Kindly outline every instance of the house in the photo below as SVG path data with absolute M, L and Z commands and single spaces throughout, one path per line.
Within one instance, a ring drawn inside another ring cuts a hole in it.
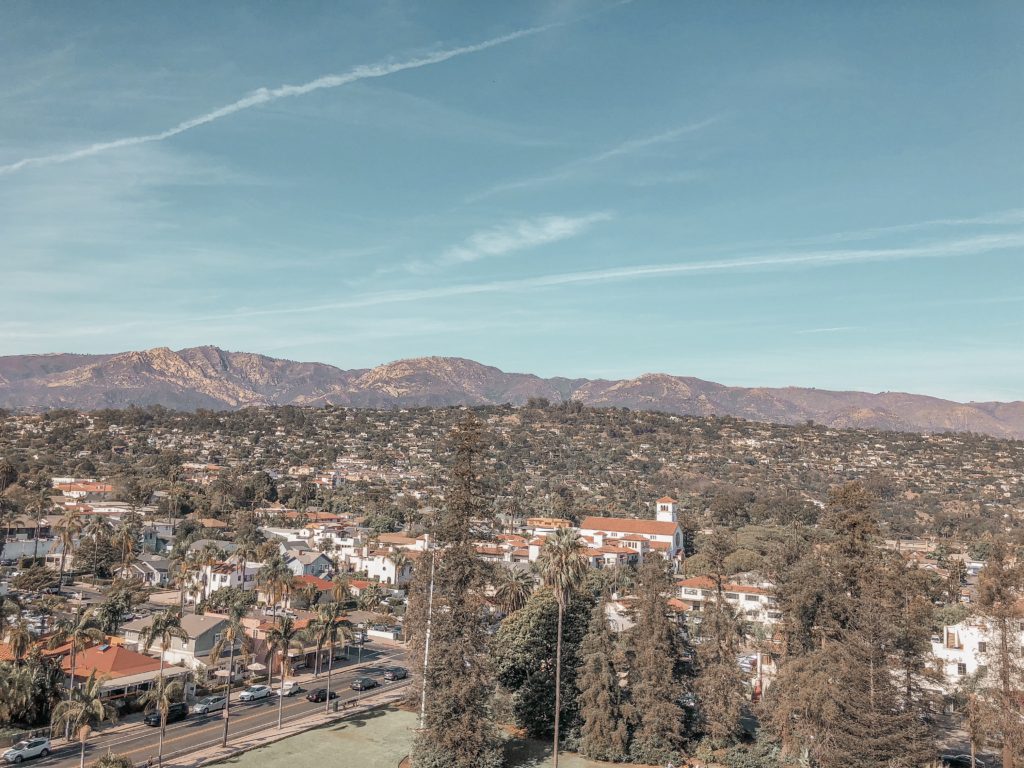
M 243 567 L 239 567 L 238 559 L 233 557 L 224 562 L 203 565 L 200 578 L 201 590 L 200 594 L 203 599 L 208 599 L 215 592 L 221 589 L 232 587 L 247 591 L 252 590 L 256 588 L 257 575 L 263 564 L 258 562 L 246 562 Z
M 406 556 L 407 561 L 400 570 L 395 565 L 393 552 L 386 550 L 376 550 L 368 553 L 360 559 L 361 570 L 365 571 L 368 577 L 389 585 L 403 585 L 411 579 L 412 571 L 412 561 Z
M 159 678 L 161 664 L 160 660 L 119 645 L 101 644 L 75 653 L 75 681 L 82 682 L 94 673 L 101 682 L 100 694 L 103 699 L 116 699 L 134 696 L 151 688 Z M 188 672 L 186 668 L 164 665 L 164 681 L 187 677 Z M 62 669 L 68 674 L 71 669 L 71 658 L 69 652 L 61 661 Z
M 961 678 L 975 674 L 980 668 L 986 665 L 986 654 L 995 642 L 991 625 L 986 619 L 979 617 L 972 617 L 958 624 L 945 626 L 941 636 L 932 638 L 932 652 L 939 670 L 943 675 L 947 684 L 955 687 Z M 1016 648 L 1024 648 L 1024 621 L 1016 623 L 1016 636 L 1014 641 Z
M 665 504 L 663 511 L 661 503 L 655 520 L 588 516 L 580 523 L 580 535 L 593 541 L 600 547 L 614 541 L 642 552 L 644 545 L 670 559 L 676 558 L 683 549 L 684 543 L 683 533 L 676 519 L 675 504 Z
M 221 660 L 210 658 L 210 653 L 214 646 L 220 639 L 220 634 L 228 624 L 227 620 L 215 614 L 184 614 L 181 619 L 181 625 L 188 638 L 172 638 L 169 648 L 163 648 L 159 638 L 151 645 L 151 650 L 162 656 L 167 664 L 181 664 L 193 670 L 206 669 L 217 666 Z M 153 622 L 153 617 L 149 616 L 129 622 L 122 627 L 126 645 L 138 651 L 143 651 L 145 633 Z M 223 656 L 227 657 L 227 648 Z
M 723 597 L 739 614 L 744 621 L 764 625 L 774 624 L 782 620 L 782 616 L 771 585 L 767 582 L 762 582 L 756 585 L 733 583 L 723 583 Z M 678 609 L 684 611 L 701 612 L 708 602 L 713 602 L 718 598 L 715 581 L 706 575 L 676 580 L 678 599 L 682 602 Z
M 160 587 L 166 586 L 169 582 L 170 562 L 166 557 L 154 554 L 143 553 L 137 556 L 136 560 L 127 567 L 119 570 L 121 576 L 127 578 L 138 578 L 148 585 Z
M 299 552 L 291 552 L 285 555 L 285 565 L 297 576 L 311 575 L 316 576 L 321 576 L 333 569 L 333 563 L 325 554 L 313 551 L 303 551 Z
M 85 498 L 87 497 L 108 500 L 114 495 L 114 488 L 111 484 L 99 482 L 71 482 L 73 483 L 54 484 L 54 490 L 61 492 L 64 496 L 77 499 Z

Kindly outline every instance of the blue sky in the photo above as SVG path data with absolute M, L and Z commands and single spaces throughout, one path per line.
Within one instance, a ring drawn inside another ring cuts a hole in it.
M 4 2 L 0 7 L 0 354 L 54 351 L 100 352 L 206 344 L 355 368 L 426 354 L 454 355 L 537 374 L 621 378 L 657 370 L 736 384 L 916 391 L 961 399 L 1024 399 L 1024 6 L 1014 2 L 789 3 L 549 2 L 315 3 Z

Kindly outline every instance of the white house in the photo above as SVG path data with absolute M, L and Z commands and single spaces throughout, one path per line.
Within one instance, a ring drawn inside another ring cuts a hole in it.
M 932 651 L 938 666 L 948 684 L 952 686 L 957 685 L 960 679 L 973 674 L 986 664 L 985 656 L 991 646 L 995 641 L 990 624 L 985 618 L 973 617 L 958 624 L 944 627 L 941 637 L 932 639 Z M 1018 648 L 1024 647 L 1024 622 L 1017 622 L 1015 629 L 1016 637 L 1014 641 Z
M 729 583 L 723 584 L 723 598 L 736 609 L 744 621 L 764 625 L 774 624 L 782 620 L 782 616 L 770 582 L 761 582 L 756 585 Z M 676 580 L 678 597 L 689 611 L 701 612 L 707 603 L 717 598 L 715 583 L 709 576 L 699 576 Z
M 683 534 L 677 520 L 677 502 L 669 497 L 664 497 L 656 502 L 656 520 L 644 520 L 633 518 L 620 518 L 589 516 L 580 523 L 580 533 L 584 538 L 593 540 L 597 546 L 604 546 L 612 542 L 620 543 L 642 552 L 644 542 L 648 548 L 659 552 L 669 559 L 675 558 L 683 549 L 684 543 Z
M 246 591 L 255 589 L 257 573 L 262 566 L 260 562 L 246 562 L 244 568 L 240 568 L 236 560 L 230 559 L 226 562 L 203 566 L 201 580 L 203 598 L 207 599 L 215 592 L 223 588 L 234 587 Z

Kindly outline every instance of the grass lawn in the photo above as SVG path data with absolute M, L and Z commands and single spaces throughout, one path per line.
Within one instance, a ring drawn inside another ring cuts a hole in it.
M 313 730 L 246 753 L 224 763 L 242 768 L 395 768 L 410 750 L 417 721 L 416 714 L 395 708 L 375 710 L 334 725 Z M 550 746 L 531 741 L 513 740 L 507 744 L 508 765 L 517 768 L 539 768 L 550 763 Z M 562 753 L 559 760 L 560 768 L 610 768 L 610 764 L 589 761 L 572 754 Z

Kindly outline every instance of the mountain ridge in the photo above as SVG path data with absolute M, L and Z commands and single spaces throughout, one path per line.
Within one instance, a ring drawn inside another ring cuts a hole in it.
M 292 361 L 254 353 L 225 351 L 213 345 L 174 350 L 164 347 L 111 354 L 81 355 L 66 353 L 0 356 L 0 407 L 35 410 L 65 408 L 88 410 L 158 404 L 182 410 L 243 408 L 248 406 L 333 404 L 354 407 L 440 407 L 460 405 L 524 404 L 533 397 L 558 402 L 572 399 L 597 407 L 625 407 L 689 415 L 724 415 L 777 423 L 801 423 L 808 420 L 835 427 L 876 428 L 915 432 L 973 431 L 1003 438 L 1024 438 L 1024 401 L 963 403 L 930 396 L 896 392 L 875 393 L 794 387 L 733 387 L 692 377 L 653 372 L 622 380 L 557 377 L 545 378 L 526 373 L 511 373 L 464 358 L 431 356 L 398 360 L 368 369 L 347 370 L 322 363 Z

